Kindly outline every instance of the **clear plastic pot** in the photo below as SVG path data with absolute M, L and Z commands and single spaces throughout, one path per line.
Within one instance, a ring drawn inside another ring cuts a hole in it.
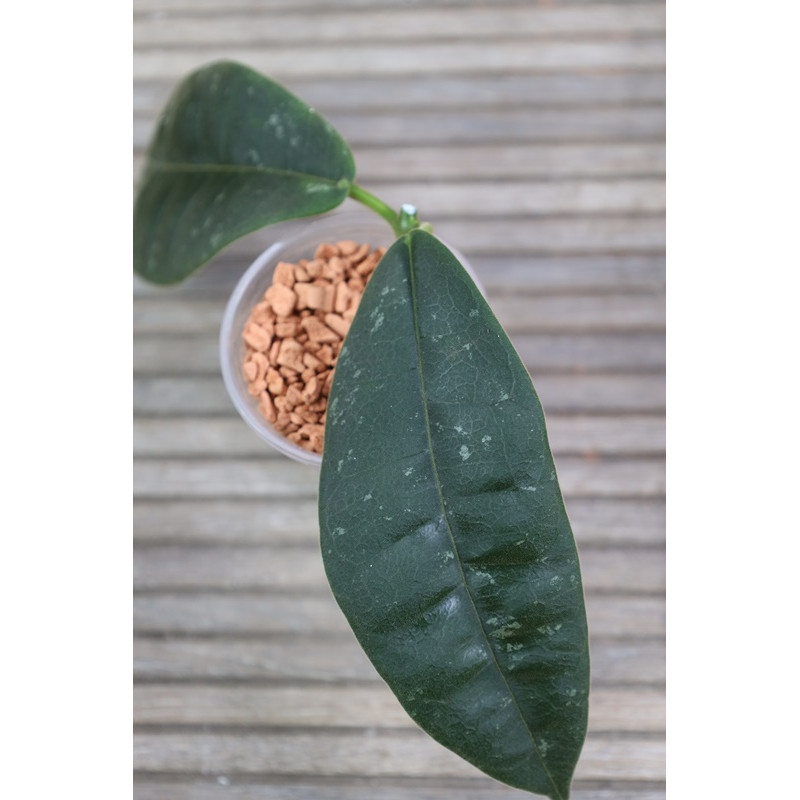
M 262 300 L 265 292 L 271 284 L 275 268 L 280 261 L 295 263 L 301 259 L 312 259 L 318 244 L 348 240 L 368 243 L 373 247 L 390 246 L 396 238 L 388 224 L 373 212 L 367 210 L 332 214 L 311 220 L 300 232 L 285 240 L 276 242 L 259 256 L 242 276 L 231 295 L 224 313 L 220 333 L 220 362 L 224 385 L 236 409 L 243 419 L 265 442 L 296 461 L 319 466 L 321 462 L 321 456 L 303 449 L 278 432 L 258 410 L 258 399 L 249 394 L 242 370 L 245 354 L 245 347 L 242 337 L 243 328 L 254 306 Z M 482 290 L 471 267 L 461 254 L 450 247 L 478 286 Z

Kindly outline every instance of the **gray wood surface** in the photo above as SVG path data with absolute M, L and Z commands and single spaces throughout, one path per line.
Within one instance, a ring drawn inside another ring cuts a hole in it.
M 468 257 L 495 311 L 531 373 L 546 412 L 553 449 L 584 572 L 592 652 L 592 697 L 589 734 L 572 789 L 575 800 L 660 800 L 665 794 L 665 628 L 664 49 L 665 5 L 657 0 L 343 0 L 335 4 L 301 0 L 134 0 L 133 181 L 161 108 L 184 73 L 220 57 L 242 61 L 282 82 L 332 121 L 352 144 L 361 183 L 393 204 L 413 201 L 442 237 Z M 184 284 L 164 289 L 134 279 L 134 506 L 134 796 L 139 800 L 499 800 L 529 796 L 487 778 L 416 729 L 361 652 L 327 588 L 317 547 L 316 472 L 269 451 L 237 416 L 220 380 L 216 341 L 224 306 L 237 280 L 259 252 L 303 223 L 285 223 L 236 242 Z

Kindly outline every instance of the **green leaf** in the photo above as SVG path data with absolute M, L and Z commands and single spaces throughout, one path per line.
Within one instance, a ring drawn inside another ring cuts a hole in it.
M 318 114 L 279 85 L 237 63 L 221 62 L 203 68 L 184 79 L 165 109 L 149 150 L 134 210 L 134 270 L 152 282 L 166 284 L 182 280 L 232 241 L 267 224 L 321 213 L 337 206 L 346 198 L 355 172 L 352 154 L 341 136 Z
M 526 370 L 481 294 L 450 251 L 430 234 L 417 229 L 398 240 L 385 255 L 370 280 L 340 356 L 328 408 L 320 488 L 321 545 L 326 571 L 334 594 L 367 655 L 413 719 L 434 738 L 492 776 L 511 785 L 554 798 L 566 798 L 586 732 L 589 677 L 587 630 L 578 557 L 557 481 L 542 410 Z

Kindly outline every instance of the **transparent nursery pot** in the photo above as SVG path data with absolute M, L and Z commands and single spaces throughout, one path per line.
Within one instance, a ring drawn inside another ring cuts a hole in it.
M 296 263 L 301 259 L 311 260 L 318 245 L 327 242 L 333 243 L 344 240 L 353 240 L 376 248 L 382 246 L 389 247 L 396 238 L 387 222 L 373 212 L 365 210 L 332 214 L 309 221 L 301 231 L 273 244 L 257 258 L 242 276 L 233 291 L 224 312 L 220 333 L 220 362 L 224 385 L 238 413 L 261 439 L 282 453 L 299 462 L 319 466 L 322 460 L 320 455 L 301 448 L 276 429 L 258 410 L 258 399 L 250 394 L 242 370 L 246 352 L 241 332 L 254 306 L 263 300 L 263 295 L 271 285 L 274 271 L 280 261 Z M 483 291 L 470 265 L 459 252 L 448 245 L 481 291 Z

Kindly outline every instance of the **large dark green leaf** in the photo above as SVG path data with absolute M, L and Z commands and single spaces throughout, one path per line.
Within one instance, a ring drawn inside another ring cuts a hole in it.
M 586 733 L 589 669 L 586 620 L 577 552 L 559 490 L 541 408 L 529 377 L 497 320 L 456 258 L 431 235 L 418 230 L 399 239 L 385 255 L 371 279 L 339 359 L 329 406 L 320 487 L 321 546 L 327 574 L 334 594 L 370 659 L 414 720 L 440 742 L 500 781 L 554 798 L 568 798 L 571 777 Z
M 152 282 L 167 284 L 183 279 L 233 240 L 264 225 L 293 218 L 318 214 L 337 206 L 346 198 L 355 170 L 352 155 L 346 143 L 325 120 L 279 85 L 237 63 L 220 62 L 198 70 L 183 81 L 168 104 L 151 144 L 134 211 L 134 270 Z

